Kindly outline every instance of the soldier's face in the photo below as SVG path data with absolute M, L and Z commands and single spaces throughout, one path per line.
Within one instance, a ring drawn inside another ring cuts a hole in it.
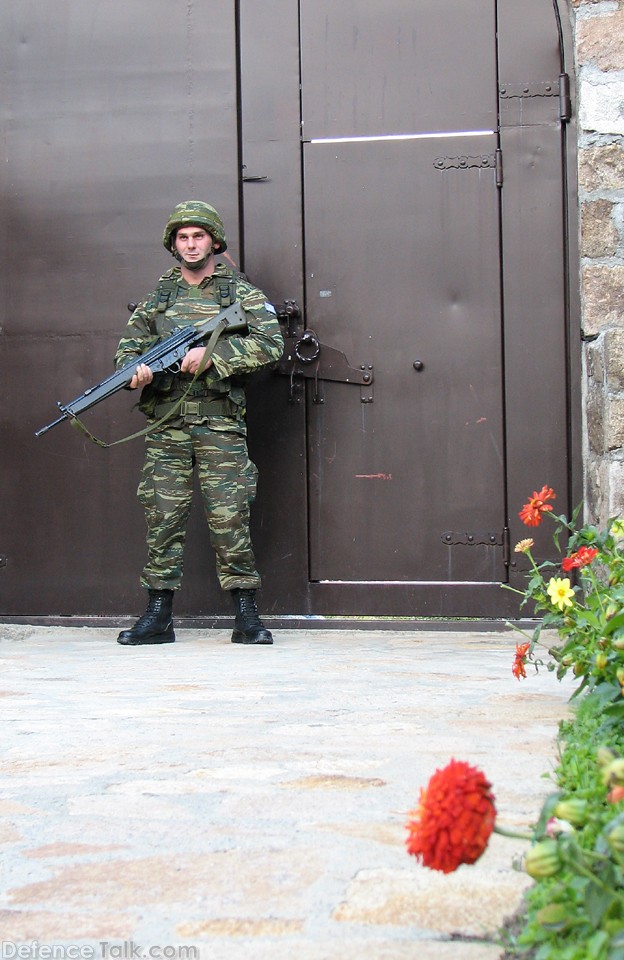
M 175 249 L 184 262 L 190 266 L 205 262 L 213 251 L 213 241 L 211 236 L 204 228 L 197 226 L 179 227 L 175 239 Z

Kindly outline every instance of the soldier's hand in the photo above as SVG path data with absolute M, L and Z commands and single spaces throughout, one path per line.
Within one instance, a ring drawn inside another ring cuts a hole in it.
M 143 387 L 153 380 L 153 374 L 151 368 L 145 364 L 140 364 L 137 368 L 135 373 L 129 385 L 130 389 L 135 389 L 139 387 Z
M 181 372 L 188 373 L 194 375 L 199 368 L 204 356 L 205 351 L 205 347 L 194 347 L 188 351 L 181 363 Z M 211 359 L 208 360 L 204 367 L 204 370 L 209 368 L 212 363 Z

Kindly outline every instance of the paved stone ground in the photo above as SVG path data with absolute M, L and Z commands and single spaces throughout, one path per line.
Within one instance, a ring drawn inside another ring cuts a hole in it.
M 228 631 L 179 630 L 176 645 L 126 649 L 115 644 L 115 629 L 0 625 L 2 764 L 0 775 L 0 939 L 8 944 L 2 956 L 35 957 L 32 941 L 88 950 L 81 955 L 128 960 L 151 947 L 159 957 L 211 960 L 434 960 L 495 960 L 504 952 L 496 942 L 497 928 L 518 906 L 529 879 L 512 865 L 526 844 L 496 836 L 479 862 L 446 876 L 420 867 L 404 850 L 404 820 L 433 771 L 453 757 L 477 764 L 493 783 L 501 825 L 524 827 L 534 820 L 552 784 L 544 777 L 555 765 L 555 735 L 573 689 L 544 671 L 520 683 L 510 674 L 516 639 L 512 633 L 482 633 L 300 630 L 279 632 L 274 647 L 252 648 L 230 644 Z M 20 955 L 12 944 L 31 944 Z

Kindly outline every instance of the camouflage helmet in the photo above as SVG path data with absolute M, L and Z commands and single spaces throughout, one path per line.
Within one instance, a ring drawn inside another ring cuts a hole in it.
M 181 226 L 194 225 L 201 226 L 209 232 L 215 242 L 219 244 L 219 253 L 224 252 L 227 248 L 224 226 L 220 216 L 214 207 L 203 201 L 190 200 L 177 205 L 168 219 L 163 236 L 163 243 L 166 249 L 174 254 L 174 234 Z

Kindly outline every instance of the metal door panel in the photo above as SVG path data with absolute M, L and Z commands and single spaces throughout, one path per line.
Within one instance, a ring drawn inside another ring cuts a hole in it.
M 273 300 L 277 308 L 287 299 L 295 300 L 303 308 L 303 243 L 300 124 L 299 22 L 298 4 L 288 0 L 274 0 L 269 4 L 260 4 L 255 0 L 239 0 L 241 56 L 240 67 L 242 155 L 243 160 L 242 209 L 244 244 L 244 270 Z M 270 373 L 254 377 L 248 389 L 249 452 L 260 469 L 259 494 L 251 515 L 253 540 L 263 580 L 262 609 L 275 614 L 309 613 L 308 582 L 305 425 L 305 405 L 289 402 L 289 384 L 286 378 Z
M 498 235 L 498 193 L 493 166 L 439 169 L 441 160 L 453 161 L 460 155 L 494 157 L 495 136 L 479 138 L 306 145 L 305 156 L 307 322 L 323 343 L 344 353 L 352 367 L 374 367 L 373 402 L 363 402 L 357 385 L 320 381 L 320 402 L 314 402 L 314 385 L 308 382 L 311 580 L 491 581 L 504 579 L 501 538 L 504 516 L 500 295 Z M 456 542 L 459 534 L 474 535 L 473 541 Z
M 561 70 L 561 52 L 556 7 L 552 0 L 524 0 L 520 5 L 513 0 L 497 0 L 498 29 L 498 49 L 501 68 L 501 82 L 525 82 L 557 78 Z
M 504 255 L 515 268 L 505 273 L 504 286 L 507 331 L 505 341 L 508 446 L 510 451 L 508 479 L 511 535 L 514 542 L 527 534 L 516 513 L 532 492 L 546 483 L 557 491 L 556 512 L 566 513 L 574 506 L 568 500 L 570 469 L 568 442 L 571 428 L 567 386 L 567 339 L 565 309 L 565 272 L 553 269 L 553 262 L 564 264 L 563 238 L 560 226 L 563 219 L 563 197 L 560 189 L 561 167 L 561 139 L 558 125 L 506 128 L 500 136 L 506 157 L 502 225 Z M 553 550 L 551 531 L 544 525 L 530 534 L 536 541 L 536 556 L 557 556 L 558 552 Z M 514 557 L 511 570 L 512 576 L 518 565 Z M 527 363 L 527 352 L 530 348 L 531 360 Z
M 302 84 L 303 139 L 335 137 L 393 135 L 429 131 L 495 130 L 497 122 L 496 83 L 496 24 L 494 0 L 474 0 L 457 4 L 456 0 L 420 0 L 416 7 L 411 0 L 380 3 L 376 0 L 301 0 Z
M 143 450 L 140 441 L 107 452 L 90 445 L 66 424 L 37 440 L 33 430 L 54 419 L 56 400 L 67 401 L 111 372 L 113 353 L 128 316 L 126 304 L 149 293 L 172 261 L 160 244 L 165 220 L 173 205 L 191 194 L 213 201 L 225 218 L 232 257 L 238 257 L 238 168 L 235 10 L 195 2 L 177 4 L 164 0 L 110 0 L 105 4 L 43 1 L 37 5 L 8 0 L 0 8 L 3 161 L 0 177 L 3 258 L 0 349 L 3 364 L 1 441 L 4 452 L 0 482 L 3 518 L 0 554 L 8 559 L 0 570 L 1 614 L 113 615 L 135 610 L 142 602 L 139 578 L 145 555 L 144 520 L 135 496 Z M 222 601 L 205 535 L 197 538 L 191 530 L 186 578 L 177 611 L 214 609 Z M 106 402 L 94 416 L 106 438 L 119 437 L 145 424 L 142 418 L 130 412 L 133 400 L 126 392 L 117 402 Z

